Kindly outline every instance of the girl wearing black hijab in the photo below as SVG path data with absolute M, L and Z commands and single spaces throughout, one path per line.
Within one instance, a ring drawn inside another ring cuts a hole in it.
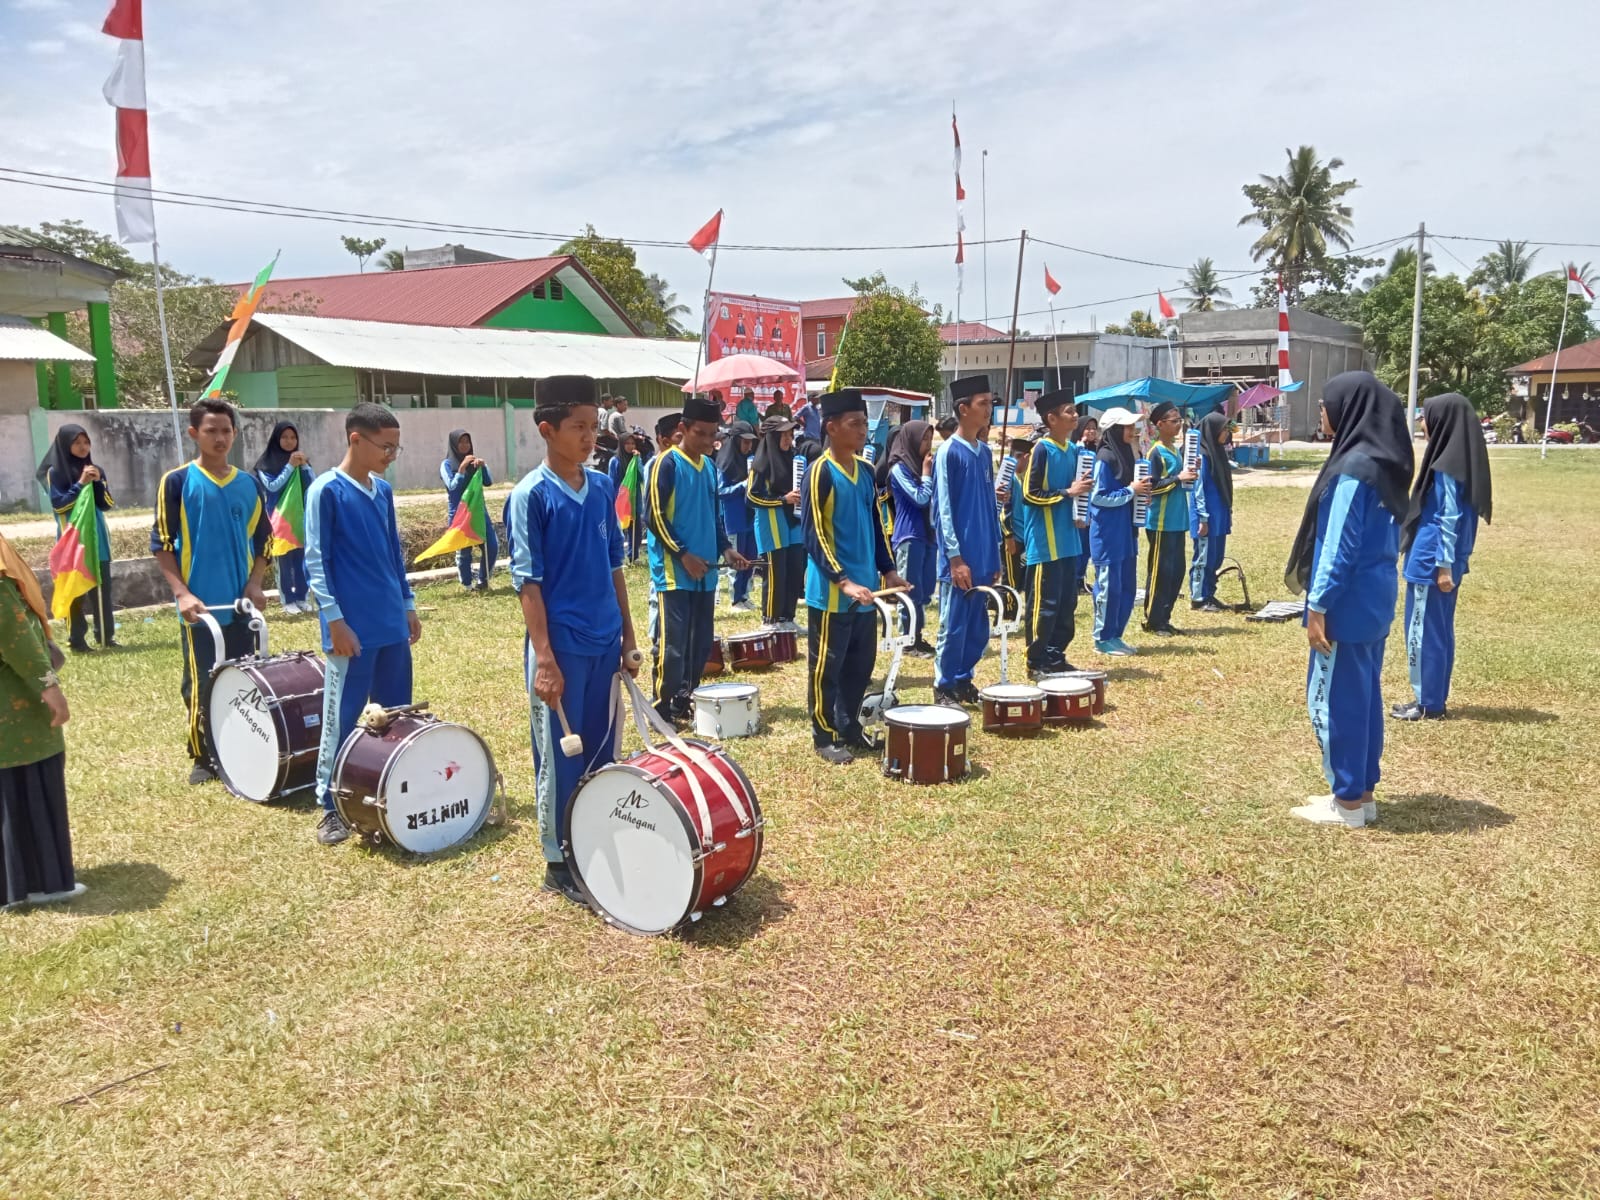
M 1131 411 L 1119 407 L 1107 410 L 1100 419 L 1104 431 L 1098 448 L 1090 500 L 1090 557 L 1095 567 L 1093 635 L 1097 652 L 1113 656 L 1130 656 L 1137 652 L 1121 638 L 1133 609 L 1136 587 L 1137 536 L 1132 517 L 1132 504 L 1135 496 L 1148 496 L 1152 486 L 1148 480 L 1134 482 L 1135 449 L 1131 442 L 1139 417 Z
M 1217 572 L 1226 552 L 1226 541 L 1230 532 L 1233 501 L 1231 469 L 1226 448 L 1232 443 L 1228 419 L 1219 409 L 1202 417 L 1199 425 L 1200 459 L 1189 519 L 1193 548 L 1189 585 L 1191 609 L 1214 613 L 1226 611 L 1215 600 Z
M 313 480 L 308 458 L 300 449 L 297 427 L 290 421 L 279 421 L 274 426 L 265 449 L 255 462 L 254 470 L 266 493 L 268 514 L 275 512 L 289 484 L 298 471 L 302 488 L 302 502 Z M 305 566 L 305 551 L 300 548 L 276 556 L 274 562 L 277 572 L 280 601 L 285 612 L 296 613 L 314 611 L 308 601 L 308 579 Z
M 483 488 L 491 486 L 492 480 L 487 463 L 473 453 L 471 434 L 466 429 L 455 429 L 448 435 L 446 456 L 441 464 L 440 474 L 447 493 L 447 520 L 452 520 L 463 495 L 474 475 L 481 472 Z M 482 558 L 481 571 L 475 584 L 473 578 L 473 547 L 468 547 L 456 552 L 456 564 L 460 582 L 464 589 L 486 591 L 498 556 L 498 542 L 494 520 L 488 516 L 486 505 L 485 539 L 481 547 Z
M 719 451 L 716 464 L 719 474 L 718 489 L 723 512 L 725 531 L 739 553 L 752 561 L 757 555 L 751 509 L 747 497 L 750 459 L 756 447 L 756 430 L 754 424 L 737 418 L 732 423 Z M 753 571 L 752 567 L 734 572 L 731 595 L 731 607 L 734 611 L 754 612 L 756 607 L 748 601 Z
M 638 431 L 629 431 L 620 438 L 617 452 L 607 465 L 607 473 L 613 485 L 614 492 L 619 496 L 626 490 L 629 500 L 630 521 L 623 533 L 630 563 L 636 563 L 644 537 L 644 525 L 641 509 L 642 482 L 644 465 L 647 460 L 647 452 L 640 449 L 640 443 L 650 444 Z
M 49 450 L 40 463 L 36 475 L 38 482 L 49 491 L 59 535 L 85 484 L 93 488 L 100 559 L 100 585 L 76 599 L 70 607 L 69 630 L 69 649 L 80 653 L 88 651 L 86 612 L 92 615 L 96 641 L 103 648 L 116 648 L 111 582 L 111 542 L 104 512 L 115 506 L 104 476 L 92 460 L 90 438 L 82 426 L 68 422 L 59 429 Z
M 916 640 L 908 652 L 914 657 L 932 658 L 936 650 L 926 637 L 926 609 L 937 583 L 937 556 L 930 517 L 933 494 L 933 427 L 924 420 L 911 420 L 900 425 L 891 437 L 888 453 L 876 467 L 875 478 L 879 491 L 889 493 L 892 516 L 890 543 L 898 573 L 909 583 L 916 616 Z
M 1395 395 L 1368 372 L 1346 372 L 1327 382 L 1322 403 L 1322 431 L 1333 440 L 1330 456 L 1313 484 L 1286 571 L 1286 585 L 1307 595 L 1306 626 L 1310 649 L 1307 692 L 1310 720 L 1323 752 L 1324 773 L 1332 791 L 1292 810 L 1295 816 L 1315 823 L 1357 828 L 1376 820 L 1375 788 L 1379 780 L 1383 744 L 1382 665 L 1398 592 L 1399 523 L 1408 513 L 1414 454 L 1402 407 Z
M 1428 398 L 1423 407 L 1423 428 L 1428 440 L 1402 529 L 1403 574 L 1407 584 L 1405 616 L 1407 655 L 1415 702 L 1395 706 L 1390 715 L 1403 721 L 1444 718 L 1455 654 L 1454 621 L 1458 589 L 1476 541 L 1478 519 L 1492 520 L 1492 488 L 1486 443 L 1476 411 L 1464 396 L 1453 393 Z
M 756 550 L 767 560 L 763 610 L 764 626 L 799 633 L 799 627 L 794 620 L 799 599 L 803 591 L 806 555 L 798 512 L 800 496 L 794 485 L 794 452 L 795 424 L 789 417 L 768 415 L 759 426 L 760 437 L 748 477 L 747 497 L 753 509 Z

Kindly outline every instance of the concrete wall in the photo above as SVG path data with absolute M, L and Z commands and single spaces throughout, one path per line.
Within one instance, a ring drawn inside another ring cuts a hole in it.
M 0 359 L 0 413 L 24 414 L 39 404 L 38 371 L 34 361 Z

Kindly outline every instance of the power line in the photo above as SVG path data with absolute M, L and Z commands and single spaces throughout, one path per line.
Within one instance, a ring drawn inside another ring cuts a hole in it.
M 1430 231 L 1427 236 L 1431 240 L 1437 239 L 1495 244 L 1509 241 L 1514 243 L 1519 242 L 1532 247 L 1558 247 L 1592 249 L 1600 249 L 1600 243 L 1572 241 L 1556 241 L 1508 238 L 1491 238 L 1463 235 L 1448 235 L 1434 233 Z

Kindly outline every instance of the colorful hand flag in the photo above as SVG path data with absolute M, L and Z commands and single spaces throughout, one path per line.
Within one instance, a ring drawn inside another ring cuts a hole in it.
M 639 456 L 635 454 L 630 460 L 621 480 L 615 499 L 615 509 L 621 529 L 625 532 L 629 530 L 633 523 L 635 515 L 635 504 L 640 488 Z
M 1046 289 L 1051 296 L 1057 295 L 1061 290 L 1061 285 L 1051 274 L 1046 263 L 1044 267 L 1044 281 Z
M 249 288 L 238 297 L 231 314 L 233 322 L 228 333 L 226 343 L 215 365 L 211 379 L 202 393 L 202 398 L 219 397 L 224 388 L 233 362 L 251 319 L 263 296 L 265 287 L 275 267 L 277 255 L 260 271 Z
M 1579 274 L 1575 265 L 1569 265 L 1567 269 L 1567 284 L 1566 289 L 1568 295 L 1582 296 L 1590 301 L 1594 300 L 1595 294 Z
M 1163 319 L 1175 319 L 1177 315 L 1175 309 L 1167 298 L 1158 290 L 1158 302 L 1160 314 Z
M 75 601 L 100 585 L 101 566 L 98 527 L 93 486 L 83 486 L 48 557 L 53 583 L 51 611 L 55 619 L 69 618 L 71 606 Z
M 483 544 L 486 540 L 487 518 L 481 471 L 475 471 L 462 495 L 450 524 L 442 536 L 432 545 L 415 556 L 414 562 L 449 554 Z
M 270 522 L 271 539 L 269 554 L 274 558 L 293 551 L 303 549 L 305 545 L 305 516 L 303 471 L 296 469 L 282 492 Z
M 688 240 L 688 245 L 697 252 L 702 254 L 717 243 L 720 237 L 720 224 L 723 213 L 721 209 Z

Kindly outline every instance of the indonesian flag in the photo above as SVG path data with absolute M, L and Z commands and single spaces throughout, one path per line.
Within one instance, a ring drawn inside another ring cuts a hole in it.
M 953 162 L 956 208 L 956 227 L 957 237 L 955 259 L 957 270 L 957 287 L 958 295 L 961 290 L 964 277 L 964 231 L 965 227 L 963 206 L 966 194 L 960 176 L 962 155 L 956 113 L 952 109 L 952 130 L 954 143 Z
M 304 476 L 302 470 L 296 469 L 285 486 L 270 521 L 271 537 L 269 555 L 274 558 L 305 547 L 305 507 Z
M 415 556 L 414 562 L 456 552 L 460 550 L 483 544 L 486 539 L 487 518 L 481 471 L 475 471 L 464 492 L 449 526 L 441 537 L 432 545 Z
M 1159 312 L 1163 319 L 1171 320 L 1176 318 L 1176 311 L 1170 302 L 1163 293 L 1158 290 L 1158 300 Z
M 120 240 L 125 244 L 152 243 L 155 239 L 145 88 L 144 53 L 142 23 L 142 0 L 114 0 L 102 32 L 118 40 L 118 60 L 102 91 L 107 102 L 116 109 L 117 157 L 115 204 Z
M 1289 322 L 1287 298 L 1280 273 L 1277 279 L 1278 291 L 1278 388 L 1286 391 L 1293 382 L 1289 361 Z
M 1595 297 L 1594 291 L 1587 285 L 1579 274 L 1575 265 L 1569 265 L 1567 269 L 1567 280 L 1566 291 L 1568 295 L 1577 295 L 1582 296 L 1592 302 Z
M 1052 296 L 1058 295 L 1061 290 L 1061 285 L 1051 274 L 1046 263 L 1044 267 L 1044 284 L 1048 292 Z
M 100 585 L 100 561 L 98 527 L 93 486 L 83 486 L 63 525 L 60 537 L 47 558 L 54 584 L 51 605 L 53 618 L 68 619 L 72 603 Z
M 698 253 L 702 254 L 717 243 L 720 237 L 720 225 L 723 213 L 721 209 L 697 231 L 688 241 L 688 245 Z
M 231 315 L 233 323 L 229 330 L 224 348 L 219 356 L 210 381 L 202 393 L 202 398 L 218 397 L 224 389 L 231 366 L 253 315 L 260 302 L 277 261 L 276 257 L 258 273 L 250 288 L 238 298 Z

